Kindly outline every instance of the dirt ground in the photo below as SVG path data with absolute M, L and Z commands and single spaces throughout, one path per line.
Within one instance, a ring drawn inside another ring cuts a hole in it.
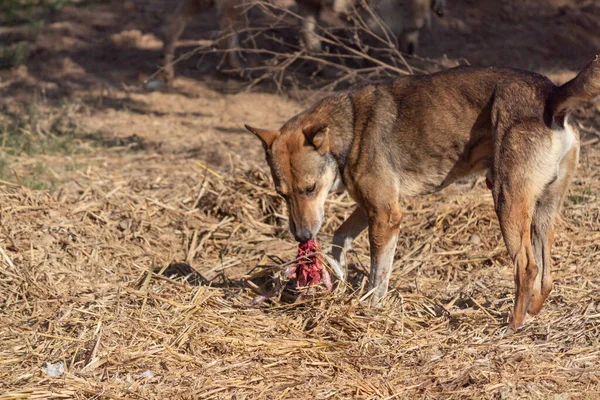
M 259 278 L 294 257 L 296 245 L 287 232 L 284 207 L 272 189 L 259 142 L 243 129 L 243 123 L 275 129 L 321 94 L 298 91 L 277 94 L 260 87 L 244 92 L 244 82 L 217 72 L 218 56 L 193 57 L 179 64 L 173 90 L 148 92 L 142 84 L 160 64 L 160 26 L 174 2 L 153 0 L 83 2 L 36 16 L 43 24 L 21 23 L 0 26 L 2 43 L 27 43 L 30 54 L 22 65 L 0 70 L 0 127 L 3 131 L 0 180 L 0 399 L 35 398 L 271 398 L 398 398 L 591 399 L 600 397 L 600 202 L 596 196 L 600 187 L 600 107 L 594 104 L 578 111 L 575 121 L 582 130 L 582 159 L 558 225 L 554 256 L 555 287 L 542 313 L 515 334 L 503 336 L 513 296 L 512 272 L 493 211 L 491 196 L 480 176 L 437 194 L 404 201 L 406 211 L 394 267 L 391 296 L 382 309 L 372 309 L 361 302 L 361 290 L 319 297 L 294 305 L 276 301 L 257 307 L 248 304 L 261 288 Z M 464 58 L 474 65 L 504 65 L 542 72 L 560 84 L 573 76 L 600 48 L 600 0 L 448 1 L 448 15 L 422 36 L 421 56 L 432 58 Z M 212 37 L 217 28 L 214 9 L 196 20 L 184 34 L 179 54 Z M 344 196 L 331 198 L 320 242 L 327 243 L 336 227 L 352 210 L 351 200 Z M 368 246 L 365 234 L 357 240 L 355 264 L 368 266 Z M 47 364 L 61 362 L 65 370 L 59 377 L 48 377 Z M 187 284 L 180 276 L 194 272 L 185 266 L 166 268 L 174 262 L 187 263 L 196 271 Z M 363 278 L 357 271 L 355 281 L 359 288 Z

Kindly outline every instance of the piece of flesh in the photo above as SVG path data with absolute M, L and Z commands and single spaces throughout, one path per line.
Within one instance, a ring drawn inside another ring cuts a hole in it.
M 316 285 L 322 281 L 329 292 L 332 288 L 332 282 L 328 271 L 319 255 L 320 249 L 315 239 L 311 239 L 298 245 L 297 263 L 286 271 L 289 279 L 295 279 L 297 288 L 304 288 Z

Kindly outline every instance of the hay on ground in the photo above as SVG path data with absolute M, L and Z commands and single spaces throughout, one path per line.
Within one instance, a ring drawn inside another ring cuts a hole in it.
M 523 330 L 504 336 L 513 297 L 513 275 L 493 210 L 491 196 L 480 177 L 460 183 L 440 194 L 404 200 L 404 216 L 389 297 L 381 309 L 360 301 L 364 293 L 364 268 L 369 266 L 366 234 L 357 239 L 352 286 L 329 295 L 309 297 L 296 305 L 275 297 L 254 307 L 251 300 L 269 288 L 269 279 L 294 257 L 296 247 L 287 232 L 285 210 L 271 187 L 267 172 L 240 163 L 233 171 L 216 171 L 207 165 L 148 152 L 129 153 L 111 149 L 57 193 L 30 190 L 10 184 L 0 190 L 2 240 L 0 244 L 0 399 L 35 398 L 238 398 L 545 398 L 564 393 L 583 399 L 600 396 L 600 231 L 599 191 L 600 151 L 594 141 L 599 131 L 591 128 L 584 136 L 581 166 L 564 205 L 553 254 L 555 287 L 540 316 L 528 318 Z M 329 200 L 321 241 L 324 246 L 339 223 L 352 211 L 352 201 L 343 196 Z M 51 378 L 43 371 L 47 363 L 63 362 L 65 373 Z M 578 118 L 584 128 L 594 119 L 584 119 L 585 113 Z

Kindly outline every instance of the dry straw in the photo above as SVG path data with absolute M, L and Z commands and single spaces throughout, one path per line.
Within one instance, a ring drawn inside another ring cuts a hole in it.
M 382 308 L 372 308 L 360 299 L 364 297 L 364 270 L 369 266 L 366 236 L 357 239 L 351 286 L 328 295 L 312 295 L 295 304 L 276 296 L 254 307 L 251 300 L 270 289 L 283 264 L 292 260 L 297 249 L 287 233 L 285 211 L 265 172 L 240 163 L 234 171 L 217 171 L 206 165 L 164 156 L 161 166 L 152 163 L 156 155 L 144 153 L 120 153 L 104 158 L 104 168 L 88 168 L 56 195 L 7 185 L 0 192 L 2 240 L 0 244 L 0 399 L 57 398 L 163 399 L 168 398 L 268 399 L 517 398 L 598 398 L 600 394 L 600 236 L 599 185 L 598 112 L 590 109 L 580 111 L 578 121 L 584 129 L 581 167 L 567 198 L 553 253 L 555 288 L 540 316 L 527 319 L 524 329 L 507 337 L 504 333 L 513 298 L 512 274 L 493 211 L 492 200 L 481 178 L 460 183 L 439 194 L 404 200 L 405 211 L 390 293 Z M 335 228 L 353 207 L 345 196 L 329 199 L 321 243 L 325 246 Z M 43 370 L 47 363 L 60 363 L 66 368 L 62 377 L 49 377 Z

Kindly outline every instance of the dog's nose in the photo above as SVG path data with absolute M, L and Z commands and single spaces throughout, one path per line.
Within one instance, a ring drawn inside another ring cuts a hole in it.
M 302 230 L 300 231 L 299 231 L 294 234 L 295 240 L 301 243 L 305 242 L 311 239 L 313 235 L 312 234 L 310 231 L 306 230 Z

